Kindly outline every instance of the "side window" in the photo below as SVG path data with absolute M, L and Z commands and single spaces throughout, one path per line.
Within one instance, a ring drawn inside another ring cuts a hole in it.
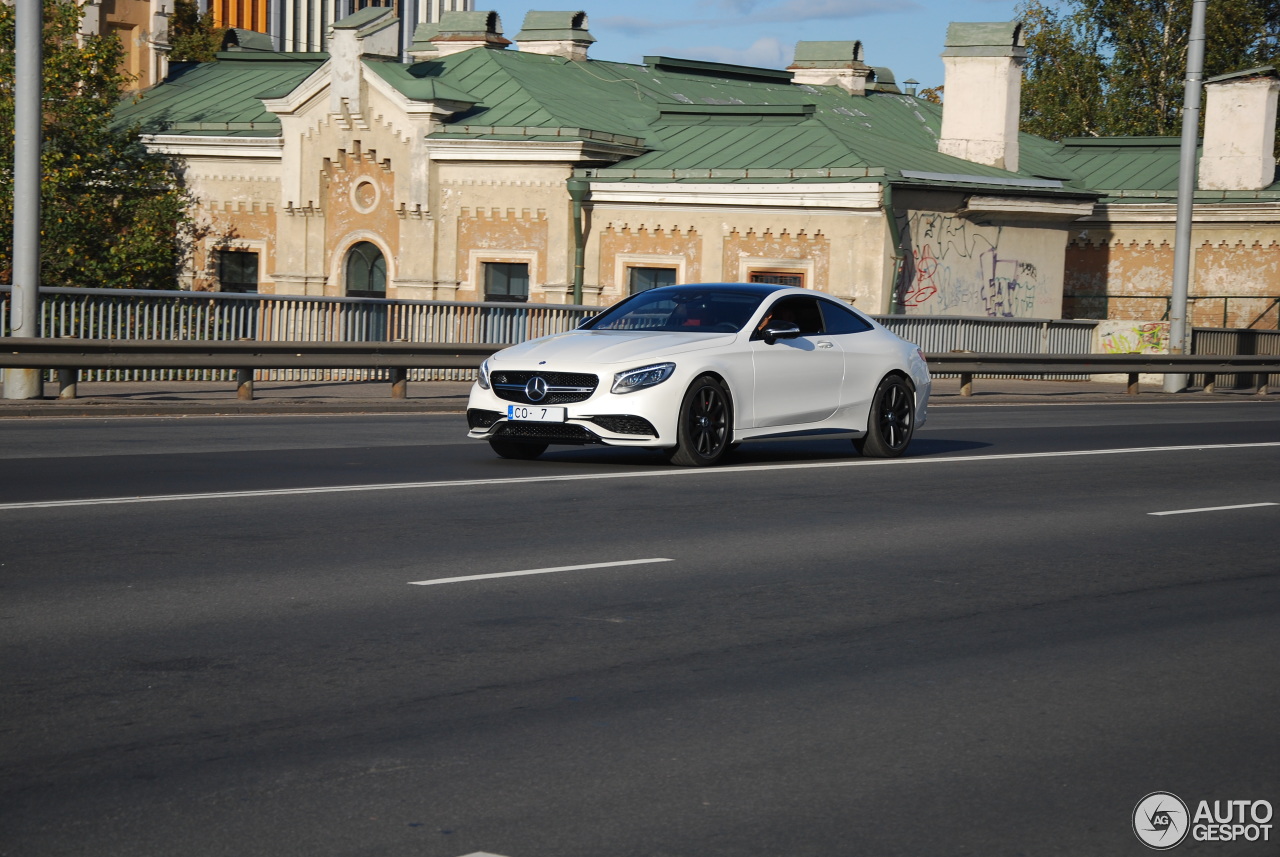
M 820 301 L 821 309 L 824 319 L 826 332 L 833 335 L 863 332 L 872 329 L 871 325 L 865 320 L 852 311 L 831 301 Z
M 822 315 L 816 298 L 805 296 L 794 296 L 781 299 L 768 310 L 757 327 L 757 334 L 770 320 L 783 320 L 795 322 L 800 328 L 802 335 L 815 335 L 824 332 Z
M 484 264 L 485 301 L 501 301 L 524 302 L 528 300 L 529 288 L 529 265 L 525 263 L 502 263 L 490 262 Z

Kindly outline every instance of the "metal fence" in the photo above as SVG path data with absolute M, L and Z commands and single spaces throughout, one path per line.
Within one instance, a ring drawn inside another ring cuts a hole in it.
M 201 292 L 54 288 L 41 290 L 41 336 L 112 339 L 248 341 L 513 343 L 571 329 L 598 310 L 582 306 L 286 296 Z M 235 374 L 224 370 L 92 370 L 81 378 L 86 381 L 230 380 Z M 260 371 L 259 380 L 375 380 L 384 378 L 383 370 L 278 369 Z M 410 374 L 411 380 L 465 380 L 474 377 L 474 370 L 415 369 Z M 2 333 L 9 336 L 10 286 L 0 286 Z
M 130 339 L 248 341 L 513 343 L 571 329 L 599 310 L 588 306 L 397 300 L 176 291 L 52 288 L 41 290 L 41 336 L 98 339 Z M 1091 354 L 1096 320 L 1005 319 L 890 315 L 874 317 L 888 328 L 930 353 L 965 352 L 1016 354 Z M 1249 330 L 1197 330 L 1193 354 L 1244 353 L 1275 354 L 1280 347 L 1280 332 Z M 84 381 L 231 380 L 234 373 L 221 370 L 150 369 L 146 370 L 94 370 L 82 376 Z M 382 370 L 260 369 L 259 380 L 381 380 Z M 462 369 L 415 369 L 411 380 L 469 380 L 475 371 Z M 0 286 L 0 333 L 8 336 L 10 286 Z M 1218 379 L 1219 386 L 1250 386 L 1248 376 Z
M 1192 354 L 1201 355 L 1280 355 L 1280 330 L 1273 331 L 1250 329 L 1224 329 L 1194 328 L 1192 342 Z M 1213 380 L 1214 387 L 1230 389 L 1249 389 L 1259 386 L 1259 379 L 1250 374 L 1216 375 Z M 1189 380 L 1193 386 L 1204 386 L 1207 380 L 1204 375 L 1196 375 Z M 1274 387 L 1280 384 L 1280 375 L 1270 375 L 1266 385 Z

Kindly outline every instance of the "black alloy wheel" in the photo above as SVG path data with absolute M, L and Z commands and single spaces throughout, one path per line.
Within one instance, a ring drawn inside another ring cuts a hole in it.
M 874 396 L 869 414 L 866 434 L 852 442 L 860 453 L 868 457 L 887 458 L 898 457 L 905 451 L 913 436 L 915 425 L 915 394 L 905 379 L 898 375 L 891 375 L 882 380 Z
M 499 456 L 507 459 L 530 460 L 538 458 L 548 447 L 547 443 L 517 441 L 500 437 L 490 437 L 489 443 L 494 452 Z
M 717 464 L 728 451 L 731 445 L 732 423 L 732 408 L 728 392 L 722 383 L 712 376 L 699 376 L 685 394 L 679 414 L 677 430 L 677 446 L 668 452 L 669 461 L 684 466 L 707 466 Z

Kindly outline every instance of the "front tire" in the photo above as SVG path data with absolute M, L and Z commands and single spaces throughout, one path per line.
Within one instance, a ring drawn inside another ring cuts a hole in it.
M 537 459 L 548 448 L 548 444 L 544 443 L 515 441 L 505 438 L 495 437 L 488 440 L 491 447 L 496 454 L 504 459 L 529 460 Z
M 905 379 L 897 375 L 891 375 L 882 380 L 873 398 L 869 414 L 866 434 L 852 443 L 863 456 L 882 458 L 894 458 L 903 454 L 912 439 L 915 427 L 915 395 Z
M 732 406 L 728 391 L 722 383 L 712 376 L 699 376 L 685 393 L 679 413 L 677 428 L 677 446 L 667 454 L 671 463 L 683 466 L 710 466 L 719 462 L 730 449 L 732 437 Z

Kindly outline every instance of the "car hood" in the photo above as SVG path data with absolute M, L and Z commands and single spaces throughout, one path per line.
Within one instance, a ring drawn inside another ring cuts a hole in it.
M 721 334 L 627 331 L 572 331 L 528 341 L 499 352 L 490 360 L 514 368 L 519 364 L 531 367 L 543 361 L 550 365 L 589 363 L 606 364 L 634 364 L 665 359 L 679 354 L 722 346 L 733 340 L 738 334 L 726 333 Z

